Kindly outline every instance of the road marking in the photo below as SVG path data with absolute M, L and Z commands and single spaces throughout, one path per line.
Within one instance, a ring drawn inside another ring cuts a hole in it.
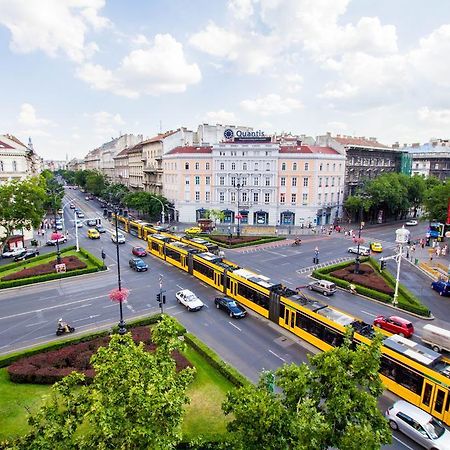
M 111 304 L 109 305 L 103 306 L 103 308 L 108 308 L 117 306 L 115 304 Z
M 287 284 L 293 284 L 293 283 L 287 280 L 283 279 L 281 279 L 281 281 Z
M 73 323 L 86 320 L 88 320 L 101 316 L 99 315 L 90 315 L 90 316 L 83 318 L 75 320 L 72 320 Z
M 280 359 L 281 361 L 286 362 L 286 360 L 272 351 L 272 350 L 269 349 L 268 351 L 276 357 Z
M 361 310 L 361 312 L 368 315 L 368 316 L 377 317 L 377 315 L 375 314 L 370 313 L 364 310 Z
M 181 290 L 185 289 L 181 286 L 177 284 L 176 286 Z
M 400 439 L 392 435 L 393 439 L 394 439 L 403 445 L 408 449 L 410 450 L 414 450 L 413 447 L 411 447 L 404 442 Z
M 69 308 L 67 309 L 68 311 L 75 310 L 86 307 L 93 305 L 90 302 L 89 304 L 81 305 L 74 308 Z
M 128 309 L 134 313 L 135 311 L 131 305 L 127 303 L 125 304 L 127 305 L 125 305 Z
M 33 310 L 7 316 L 1 317 L 0 316 L 0 320 L 3 320 L 17 317 L 29 314 L 38 313 L 42 313 L 40 312 L 58 308 L 80 303 L 87 301 L 105 297 L 109 296 L 106 294 L 107 295 L 103 295 L 89 298 L 75 301 L 57 305 L 51 306 L 50 307 Z
M 46 321 L 42 321 L 40 322 L 34 323 L 26 325 L 26 327 L 36 326 L 37 325 L 45 324 L 48 322 Z
M 231 322 L 229 321 L 228 323 L 235 328 L 240 331 L 242 331 L 240 328 Z

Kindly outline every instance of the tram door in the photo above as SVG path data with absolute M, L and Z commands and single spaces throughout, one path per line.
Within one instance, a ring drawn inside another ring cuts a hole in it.
M 236 296 L 237 292 L 237 282 L 234 280 L 230 279 L 230 283 L 229 292 L 230 290 L 229 294 L 233 296 Z
M 295 327 L 295 323 L 296 313 L 294 310 L 290 310 L 290 309 L 286 307 L 285 309 L 285 313 L 284 320 L 287 327 L 289 329 L 293 330 Z
M 221 287 L 221 274 L 216 272 L 214 272 L 214 281 L 215 285 L 219 287 L 220 285 Z
M 447 391 L 441 388 L 440 386 L 432 384 L 425 380 L 422 395 L 422 403 L 426 410 L 428 412 L 434 416 L 442 420 L 447 421 L 448 419 L 449 412 L 445 410 L 445 406 L 447 402 Z

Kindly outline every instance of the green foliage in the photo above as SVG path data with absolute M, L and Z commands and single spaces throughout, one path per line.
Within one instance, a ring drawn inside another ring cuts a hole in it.
M 427 218 L 430 220 L 435 220 L 442 223 L 446 223 L 448 203 L 450 198 L 450 183 L 446 182 L 434 185 L 427 190 L 425 195 L 424 204 L 426 211 Z
M 380 362 L 381 335 L 377 335 L 370 345 L 361 344 L 354 349 L 351 348 L 351 332 L 349 331 L 343 345 L 327 352 L 320 353 L 310 358 L 310 365 L 285 365 L 275 372 L 276 383 L 282 392 L 273 394 L 263 380 L 256 386 L 250 385 L 230 392 L 223 406 L 225 414 L 233 414 L 234 420 L 227 426 L 235 442 L 235 449 L 275 449 L 324 450 L 332 447 L 337 449 L 356 450 L 362 448 L 375 450 L 391 441 L 391 434 L 387 423 L 377 406 L 377 398 L 381 395 L 383 388 L 378 373 Z
M 106 180 L 104 175 L 99 172 L 95 171 L 91 171 L 87 173 L 85 181 L 85 187 L 87 191 L 99 197 L 104 191 L 106 187 Z
M 102 195 L 105 200 L 108 200 L 114 203 L 122 203 L 122 201 L 125 196 L 125 195 L 129 193 L 129 191 L 128 187 L 122 184 L 111 184 L 107 186 L 106 187 Z
M 172 449 L 181 439 L 181 424 L 185 407 L 189 400 L 186 395 L 186 390 L 194 375 L 194 369 L 188 368 L 177 374 L 175 362 L 170 353 L 175 349 L 182 350 L 183 344 L 178 338 L 177 327 L 173 318 L 162 316 L 160 321 L 153 330 L 152 337 L 158 347 L 154 353 L 146 352 L 141 342 L 138 346 L 134 343 L 130 334 L 112 336 L 109 346 L 100 348 L 91 359 L 95 374 L 92 384 L 79 387 L 85 376 L 78 374 L 72 374 L 54 385 L 52 398 L 34 415 L 29 420 L 31 431 L 25 436 L 15 441 L 18 449 L 107 449 L 111 448 L 130 449 Z
M 225 216 L 225 212 L 219 209 L 208 209 L 206 213 L 206 218 L 208 218 L 212 220 L 214 220 L 215 223 L 217 223 L 217 221 L 221 222 L 224 220 Z
M 38 177 L 34 177 L 23 180 L 16 180 L 0 185 L 0 227 L 4 228 L 6 232 L 3 239 L 5 240 L 12 235 L 13 230 L 24 228 L 28 230 L 38 227 L 45 212 L 44 205 L 46 196 L 45 191 L 46 184 L 43 178 Z

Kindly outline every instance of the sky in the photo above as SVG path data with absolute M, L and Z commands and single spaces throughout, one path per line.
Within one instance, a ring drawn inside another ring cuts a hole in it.
M 432 138 L 450 138 L 450 2 L 446 0 L 135 0 L 0 0 L 0 89 L 2 106 L 0 110 L 0 134 L 13 134 L 26 144 L 31 136 L 36 153 L 46 159 L 82 158 L 91 150 L 125 133 L 142 134 L 144 138 L 183 126 L 196 130 L 200 123 L 250 126 L 265 133 L 286 132 L 316 136 L 326 133 L 373 137 L 383 144 L 425 142 Z

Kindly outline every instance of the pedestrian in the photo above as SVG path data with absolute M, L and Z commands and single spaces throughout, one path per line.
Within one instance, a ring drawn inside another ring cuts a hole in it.
M 66 237 L 67 239 L 69 236 L 69 232 L 67 229 L 65 233 Z
M 448 244 L 445 244 L 442 249 L 441 251 L 441 255 L 445 257 L 447 253 L 448 249 Z
M 420 243 L 422 250 L 424 247 L 425 243 L 423 238 L 420 239 Z
M 410 260 L 409 259 L 410 255 L 410 246 L 408 245 L 406 249 L 406 259 Z
M 441 253 L 441 249 L 439 245 L 437 245 L 435 249 L 436 255 L 437 256 L 439 257 Z

